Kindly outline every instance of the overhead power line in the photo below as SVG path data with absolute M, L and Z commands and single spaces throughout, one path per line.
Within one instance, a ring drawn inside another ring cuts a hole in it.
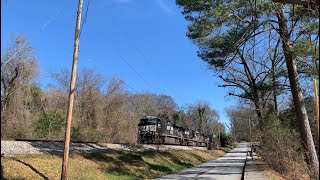
M 127 32 L 126 34 L 121 28 L 119 28 L 119 25 L 111 19 L 110 21 L 119 29 L 120 29 L 120 31 L 122 31 L 123 36 L 127 37 L 125 38 L 133 48 L 136 52 L 142 56 L 145 62 L 147 62 L 151 68 L 153 68 L 153 72 L 154 71 L 158 73 L 159 74 L 160 74 L 157 70 L 157 68 L 154 68 L 153 67 L 151 62 L 150 60 L 141 49 L 136 46 L 134 42 L 131 38 L 127 36 Z M 175 90 L 170 87 L 166 88 L 170 90 L 180 99 L 180 100 L 186 103 L 186 101 L 180 96 L 178 94 Z M 164 91 L 166 91 L 165 89 Z
M 63 8 L 61 8 L 56 14 L 47 21 L 41 26 L 40 31 L 37 31 L 39 32 L 35 34 L 34 37 L 31 38 L 30 41 L 34 38 L 38 36 L 41 32 L 43 32 L 46 27 L 54 20 L 55 20 L 58 15 L 63 11 Z M 2 68 L 17 55 L 21 50 L 27 46 L 27 44 L 23 45 L 25 46 L 19 47 L 21 48 L 17 50 L 5 63 L 1 64 L 1 68 Z
M 124 81 L 118 78 L 116 78 L 129 88 L 137 93 L 139 93 L 139 91 L 134 88 Z M 97 65 L 98 65 L 96 61 L 93 59 L 89 58 L 88 61 Z M 106 70 L 102 67 L 104 66 L 98 66 L 96 67 L 102 71 L 104 71 Z
M 82 19 L 82 24 L 80 29 L 79 38 L 81 37 L 81 34 L 84 26 L 86 22 L 89 9 L 90 3 L 91 0 L 88 0 L 86 8 L 86 11 L 84 17 Z
M 141 74 L 137 72 L 138 71 L 134 69 L 133 66 L 132 66 L 121 56 L 120 55 L 120 59 L 128 65 L 141 79 L 151 88 L 155 91 L 156 91 L 154 87 L 144 78 L 143 78 Z

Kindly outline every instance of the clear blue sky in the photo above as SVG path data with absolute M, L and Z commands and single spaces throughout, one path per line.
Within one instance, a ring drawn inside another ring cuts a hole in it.
M 217 77 L 213 77 L 213 72 L 196 56 L 197 48 L 185 35 L 187 30 L 187 24 L 179 8 L 175 4 L 174 0 L 151 0 L 146 1 L 130 0 L 92 0 L 88 13 L 87 19 L 81 35 L 78 68 L 85 67 L 94 68 L 108 79 L 115 75 L 140 92 L 150 92 L 167 94 L 173 97 L 179 106 L 192 103 L 198 100 L 207 100 L 213 108 L 218 109 L 222 121 L 227 120 L 224 108 L 236 103 L 232 98 L 226 98 L 227 90 L 216 86 L 222 82 Z M 71 67 L 76 14 L 78 1 L 51 1 L 35 0 L 29 1 L 1 0 L 1 45 L 2 49 L 7 45 L 15 34 L 20 33 L 24 34 L 36 50 L 36 56 L 39 60 L 41 73 L 39 81 L 40 86 L 44 88 L 51 82 L 47 72 L 60 70 L 65 67 Z M 125 61 L 126 61 L 144 78 L 139 77 Z M 86 9 L 87 0 L 84 0 L 83 15 Z

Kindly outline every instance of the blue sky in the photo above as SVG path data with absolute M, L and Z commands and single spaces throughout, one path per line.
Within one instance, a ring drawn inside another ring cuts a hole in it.
M 208 101 L 212 107 L 218 110 L 222 121 L 227 120 L 224 108 L 237 103 L 231 98 L 226 97 L 228 90 L 216 86 L 222 82 L 217 78 L 213 76 L 213 72 L 196 56 L 197 48 L 185 35 L 187 30 L 187 24 L 179 8 L 175 4 L 174 0 L 148 0 L 143 1 L 133 0 L 92 0 L 81 36 L 78 69 L 85 67 L 94 68 L 108 79 L 114 75 L 123 80 L 130 86 L 140 92 L 150 92 L 167 94 L 173 97 L 179 106 L 192 103 L 198 100 Z M 7 45 L 15 34 L 20 33 L 24 34 L 36 50 L 36 56 L 39 60 L 41 75 L 39 81 L 40 86 L 44 88 L 51 82 L 47 74 L 51 71 L 57 71 L 65 67 L 71 67 L 76 14 L 78 1 L 49 1 L 37 0 L 29 1 L 3 0 L 1 6 L 1 45 L 2 49 Z M 87 0 L 84 0 L 83 13 L 86 9 Z

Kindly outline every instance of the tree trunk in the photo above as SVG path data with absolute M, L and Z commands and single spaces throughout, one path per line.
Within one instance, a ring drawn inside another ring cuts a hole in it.
M 254 105 L 255 109 L 254 111 L 257 113 L 258 121 L 258 126 L 260 131 L 263 131 L 263 118 L 265 117 L 263 112 L 263 108 L 259 98 L 258 99 L 254 101 Z
M 274 87 L 273 90 L 273 94 L 274 108 L 275 114 L 278 116 L 279 115 L 278 110 L 277 93 L 277 87 L 276 80 L 275 69 L 276 65 L 275 64 L 276 59 L 275 56 L 272 60 L 272 82 Z
M 314 178 L 319 178 L 319 164 L 317 155 L 315 147 L 312 136 L 308 118 L 307 113 L 304 102 L 304 98 L 302 92 L 299 81 L 299 78 L 296 65 L 296 62 L 293 56 L 292 47 L 292 43 L 290 39 L 290 35 L 287 28 L 287 20 L 285 16 L 284 17 L 283 7 L 281 7 L 278 13 L 279 33 L 282 39 L 282 47 L 284 52 L 287 69 L 289 78 L 291 91 L 295 108 L 295 111 L 297 118 L 302 144 L 305 151 L 307 162 L 310 166 L 311 169 L 315 176 Z

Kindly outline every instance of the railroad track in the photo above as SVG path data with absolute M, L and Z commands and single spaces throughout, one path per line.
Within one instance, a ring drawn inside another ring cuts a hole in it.
M 35 142 L 64 142 L 64 140 L 50 140 L 34 139 L 17 139 L 5 138 L 1 138 L 1 141 L 20 141 Z M 91 141 L 71 141 L 71 143 L 85 143 L 83 144 L 90 143 L 101 143 L 103 142 Z
M 7 139 L 1 138 L 1 156 L 10 156 L 32 154 L 37 154 L 48 153 L 59 154 L 63 153 L 63 147 L 64 145 L 62 140 L 46 140 L 24 139 Z M 123 144 L 104 143 L 88 141 L 73 141 L 70 145 L 70 149 L 71 153 L 92 153 L 96 152 L 117 151 L 139 151 L 158 150 L 167 151 L 165 150 L 174 149 L 186 150 L 197 149 L 206 149 L 202 147 L 179 146 L 175 145 L 165 145 L 143 144 L 131 144 L 121 143 Z

